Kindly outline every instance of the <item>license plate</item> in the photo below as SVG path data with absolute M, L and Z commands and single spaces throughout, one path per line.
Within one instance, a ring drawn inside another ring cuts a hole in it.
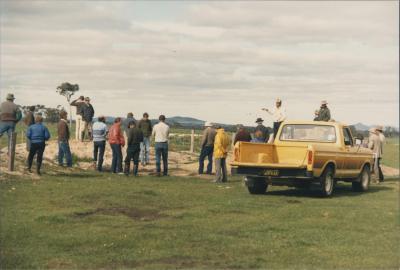
M 267 176 L 278 176 L 279 174 L 279 170 L 265 170 L 264 175 Z

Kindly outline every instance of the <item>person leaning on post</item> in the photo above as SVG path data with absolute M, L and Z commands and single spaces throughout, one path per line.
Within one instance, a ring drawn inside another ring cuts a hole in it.
M 93 143 L 94 149 L 93 154 L 94 158 L 93 161 L 95 169 L 96 169 L 100 172 L 102 171 L 103 165 L 106 142 L 108 131 L 107 125 L 105 124 L 106 120 L 104 116 L 100 116 L 99 118 L 98 116 L 98 121 L 93 124 Z
M 10 148 L 11 138 L 12 134 L 15 130 L 16 124 L 21 120 L 22 116 L 22 112 L 14 102 L 15 98 L 13 94 L 7 94 L 6 99 L 7 100 L 0 104 L 0 139 L 3 135 L 3 134 L 7 132 L 8 138 L 8 148 Z
M 61 110 L 60 115 L 60 120 L 59 120 L 57 128 L 58 132 L 58 145 L 59 149 L 58 156 L 58 162 L 59 166 L 63 166 L 64 164 L 64 157 L 65 155 L 66 163 L 67 167 L 72 167 L 72 156 L 69 143 L 70 135 L 70 131 L 67 119 L 67 112 Z
M 215 129 L 210 122 L 205 122 L 203 134 L 201 144 L 201 150 L 199 158 L 199 168 L 198 172 L 199 174 L 203 174 L 204 168 L 204 161 L 207 156 L 208 158 L 207 170 L 206 173 L 208 174 L 212 174 L 213 157 L 214 145 L 215 138 L 216 134 L 216 130 Z
M 215 137 L 214 149 L 214 153 L 216 176 L 215 180 L 213 182 L 217 183 L 226 182 L 228 181 L 227 177 L 227 173 L 226 160 L 228 152 L 228 149 L 231 143 L 231 141 L 229 137 L 221 126 L 217 126 L 217 133 Z
M 159 118 L 159 123 L 155 124 L 152 131 L 152 136 L 154 136 L 155 140 L 155 146 L 156 164 L 156 168 L 157 176 L 161 176 L 161 159 L 162 157 L 163 165 L 163 176 L 168 176 L 168 143 L 169 131 L 169 127 L 165 122 L 166 119 L 164 115 L 160 115 Z
M 28 128 L 35 123 L 34 114 L 34 112 L 36 108 L 35 106 L 29 106 L 28 111 L 25 116 L 24 121 L 24 122 L 27 127 Z M 26 149 L 29 153 L 30 147 L 30 141 L 27 137 L 26 144 Z M 26 135 L 26 132 L 25 133 Z
M 112 158 L 111 171 L 112 173 L 116 173 L 123 174 L 122 169 L 122 158 L 123 160 L 122 151 L 122 147 L 124 147 L 125 143 L 124 137 L 121 130 L 121 119 L 122 118 L 118 117 L 114 120 L 114 124 L 110 127 L 109 132 L 109 141 L 112 151 Z
M 124 172 L 126 176 L 128 176 L 130 171 L 130 163 L 132 159 L 133 161 L 133 175 L 137 177 L 139 164 L 140 145 L 143 141 L 143 134 L 142 130 L 137 127 L 136 128 L 136 123 L 135 121 L 131 121 L 128 125 L 127 134 L 127 148 L 125 162 Z
M 84 100 L 84 96 L 80 96 L 79 98 L 71 102 L 70 106 L 75 106 L 76 108 L 75 130 L 75 140 L 81 140 L 81 136 L 83 129 L 83 118 L 82 120 L 83 112 Z
M 37 115 L 35 118 L 35 124 L 31 125 L 28 129 L 27 134 L 27 138 L 31 139 L 31 146 L 28 157 L 28 170 L 31 174 L 31 168 L 33 163 L 33 159 L 35 155 L 37 156 L 36 171 L 38 175 L 41 175 L 41 167 L 43 159 L 43 155 L 45 148 L 45 142 L 50 139 L 50 135 L 49 131 L 46 126 L 42 125 L 43 119 L 41 115 Z

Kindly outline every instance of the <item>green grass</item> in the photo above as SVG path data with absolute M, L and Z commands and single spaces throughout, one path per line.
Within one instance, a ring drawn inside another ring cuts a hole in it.
M 371 269 L 399 268 L 399 219 L 398 204 L 399 182 L 395 180 L 372 186 L 368 193 L 353 193 L 349 184 L 339 184 L 336 194 L 332 199 L 321 199 L 312 191 L 305 191 L 281 187 L 272 187 L 268 195 L 251 196 L 238 178 L 224 185 L 217 185 L 201 179 L 171 177 L 163 178 L 141 177 L 136 179 L 95 173 L 72 172 L 68 175 L 44 175 L 39 182 L 13 176 L 7 180 L 0 181 L 1 212 L 0 217 L 1 269 L 42 268 L 94 269 L 135 268 L 158 269 L 193 268 L 236 268 L 353 269 Z
M 386 138 L 386 143 L 384 146 L 384 154 L 382 162 L 385 165 L 395 168 L 399 168 L 399 137 L 396 137 L 392 138 Z

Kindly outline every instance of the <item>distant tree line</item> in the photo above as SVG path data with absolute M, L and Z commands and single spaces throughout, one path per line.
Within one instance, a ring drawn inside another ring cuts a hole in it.
M 38 105 L 20 106 L 20 108 L 24 115 L 25 115 L 29 112 L 31 107 L 35 107 L 34 112 L 36 114 L 42 115 L 44 119 L 45 122 L 52 123 L 56 123 L 60 120 L 59 116 L 60 112 L 65 109 L 60 105 L 59 104 L 56 108 L 46 107 L 45 105 L 37 104 Z

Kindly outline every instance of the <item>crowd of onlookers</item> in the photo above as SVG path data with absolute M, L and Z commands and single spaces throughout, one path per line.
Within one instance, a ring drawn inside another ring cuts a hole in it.
M 159 122 L 153 126 L 146 112 L 138 122 L 134 117 L 133 113 L 128 113 L 124 121 L 119 117 L 115 118 L 110 129 L 106 124 L 106 117 L 100 116 L 93 124 L 94 110 L 89 97 L 80 96 L 77 100 L 72 101 L 71 106 L 76 106 L 75 129 L 75 139 L 82 142 L 87 139 L 93 142 L 93 167 L 102 173 L 107 140 L 111 148 L 112 152 L 111 173 L 130 175 L 131 161 L 133 165 L 133 175 L 138 175 L 139 165 L 145 166 L 150 163 L 150 141 L 154 138 L 156 172 L 157 176 L 168 176 L 168 152 L 169 128 L 164 115 L 159 115 Z M 215 182 L 227 182 L 227 167 L 226 160 L 232 141 L 221 125 L 206 122 L 202 137 L 198 173 L 204 174 L 204 160 L 208 158 L 208 164 L 206 170 L 206 174 L 211 174 L 215 163 Z M 36 173 L 40 173 L 46 141 L 50 139 L 50 132 L 43 123 L 43 118 L 40 114 L 34 115 L 35 106 L 31 106 L 25 114 L 24 121 L 27 127 L 26 137 L 28 154 L 27 169 L 31 173 L 33 161 L 36 154 Z M 239 142 L 272 143 L 282 122 L 286 120 L 286 111 L 282 105 L 282 99 L 276 99 L 274 110 L 262 109 L 271 115 L 273 119 L 273 127 L 271 135 L 267 127 L 263 125 L 264 120 L 258 117 L 255 121 L 257 125 L 252 135 L 243 125 L 238 125 L 232 144 Z M 61 111 L 59 121 L 57 125 L 58 155 L 58 162 L 60 166 L 72 167 L 72 155 L 69 143 L 70 137 L 70 129 L 67 112 Z M 15 129 L 16 123 L 22 119 L 22 113 L 14 102 L 14 94 L 8 94 L 5 101 L 0 105 L 0 138 L 6 131 L 9 137 Z M 374 170 L 380 181 L 384 178 L 379 164 L 383 154 L 384 137 L 382 127 L 371 129 L 367 147 L 373 150 L 375 159 Z M 326 101 L 322 101 L 320 109 L 316 111 L 314 121 L 333 121 Z M 125 159 L 123 159 L 123 149 L 126 149 Z M 161 173 L 161 160 L 163 165 L 163 170 Z

